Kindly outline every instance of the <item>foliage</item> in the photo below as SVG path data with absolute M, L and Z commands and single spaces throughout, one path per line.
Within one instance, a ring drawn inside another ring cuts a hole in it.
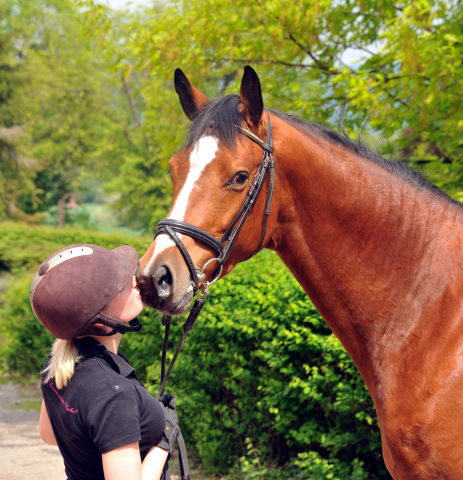
M 54 337 L 45 330 L 37 320 L 27 300 L 33 275 L 25 275 L 12 281 L 4 293 L 0 306 L 0 356 L 6 364 L 8 372 L 14 375 L 23 375 L 38 374 L 44 366 L 44 353 L 49 351 Z
M 91 218 L 91 212 L 88 205 L 84 204 L 75 209 L 69 209 L 65 208 L 63 209 L 64 217 L 64 224 L 68 226 L 72 225 L 73 226 L 83 228 L 97 228 L 97 222 Z M 49 226 L 57 226 L 58 222 L 58 213 L 59 209 L 57 205 L 49 208 L 44 223 Z
M 0 7 L 0 217 L 27 219 L 26 215 L 49 210 L 66 192 L 75 191 L 85 194 L 98 183 L 111 180 L 118 175 L 121 162 L 125 160 L 129 163 L 140 157 L 150 157 L 149 139 L 139 133 L 139 118 L 132 97 L 137 88 L 136 83 L 127 81 L 109 67 L 112 63 L 98 53 L 98 37 L 92 32 L 84 32 L 82 15 L 70 0 L 5 0 Z M 133 198 L 128 203 L 123 191 L 115 185 L 114 189 L 124 205 L 136 203 Z M 149 170 L 144 172 L 145 176 L 154 173 Z M 162 192 L 157 191 L 158 198 L 162 199 Z M 43 216 L 36 216 L 35 220 L 42 220 Z
M 371 399 L 358 373 L 348 355 L 323 321 L 296 281 L 274 253 L 265 251 L 250 261 L 239 265 L 231 275 L 213 285 L 204 310 L 187 340 L 166 389 L 178 397 L 183 432 L 196 461 L 207 471 L 238 479 L 291 477 L 297 479 L 389 479 L 381 460 L 379 432 Z M 11 372 L 25 374 L 37 372 L 45 360 L 51 341 L 30 310 L 28 297 L 31 273 L 13 279 L 4 294 L 0 313 L 1 357 L 5 359 Z M 35 269 L 45 257 L 63 246 L 79 242 L 94 243 L 110 248 L 131 242 L 143 253 L 149 240 L 68 228 L 56 229 L 0 224 L 0 264 L 19 273 L 26 268 Z M 159 315 L 146 311 L 140 316 L 144 327 L 138 334 L 126 335 L 120 346 L 152 393 L 156 393 L 159 385 L 162 330 Z M 180 320 L 173 324 L 169 361 L 182 332 Z M 29 246 L 32 235 L 35 243 Z
M 124 244 L 133 245 L 141 256 L 152 241 L 151 237 L 132 236 L 113 233 L 102 233 L 95 230 L 84 230 L 77 228 L 65 227 L 61 229 L 39 226 L 33 227 L 16 223 L 5 222 L 0 224 L 0 271 L 14 272 L 28 270 L 34 270 L 49 256 L 54 252 L 66 246 L 81 243 L 94 244 L 111 249 Z
M 462 105 L 462 58 L 463 41 L 461 0 L 406 0 L 399 2 L 388 0 L 303 0 L 296 2 L 277 0 L 258 2 L 214 0 L 178 0 L 156 3 L 121 27 L 113 21 L 109 11 L 90 0 L 81 0 L 78 4 L 87 5 L 88 24 L 105 32 L 107 54 L 116 60 L 116 66 L 128 75 L 135 71 L 145 83 L 142 92 L 146 105 L 144 129 L 166 130 L 165 123 L 175 126 L 170 132 L 171 143 L 178 146 L 178 125 L 187 125 L 172 87 L 173 67 L 181 67 L 197 87 L 213 98 L 222 93 L 237 93 L 243 65 L 252 64 L 260 76 L 266 105 L 320 123 L 336 121 L 334 112 L 346 102 L 350 105 L 345 121 L 349 130 L 357 130 L 371 116 L 371 129 L 383 132 L 394 141 L 393 146 L 430 174 L 433 181 L 458 197 L 463 181 L 461 165 L 463 158 L 460 112 Z M 159 118 L 163 119 L 163 126 L 158 126 Z M 113 28 L 118 36 L 110 36 Z
M 166 165 L 171 155 L 181 148 L 187 124 L 172 85 L 173 67 L 181 67 L 201 90 L 212 98 L 225 93 L 237 93 L 243 65 L 253 64 L 261 78 L 266 105 L 321 123 L 334 123 L 339 106 L 350 103 L 345 121 L 348 131 L 358 130 L 371 114 L 371 129 L 392 138 L 391 145 L 430 175 L 431 180 L 460 200 L 462 177 L 461 119 L 461 50 L 463 45 L 461 0 L 352 1 L 316 0 L 255 2 L 214 0 L 181 0 L 154 2 L 151 7 L 121 14 L 91 0 L 4 0 L 0 8 L 0 217 L 21 218 L 47 210 L 66 192 L 77 190 L 83 195 L 95 187 L 88 179 L 106 184 L 106 190 L 113 193 L 115 204 L 132 227 L 153 232 L 155 223 L 166 214 L 170 203 L 171 187 Z M 37 215 L 30 220 L 44 219 Z

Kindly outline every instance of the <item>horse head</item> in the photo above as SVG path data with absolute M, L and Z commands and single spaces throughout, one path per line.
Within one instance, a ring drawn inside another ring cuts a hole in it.
M 222 245 L 227 249 L 224 237 L 241 227 L 239 221 L 243 216 L 242 207 L 256 187 L 256 177 L 262 173 L 263 153 L 270 160 L 271 147 L 259 139 L 266 138 L 270 116 L 265 112 L 259 79 L 252 67 L 245 67 L 239 95 L 231 95 L 211 101 L 191 84 L 182 71 L 177 69 L 175 73 L 175 88 L 185 113 L 192 123 L 185 147 L 171 158 L 169 164 L 173 187 L 173 203 L 163 228 L 158 228 L 158 234 L 140 262 L 138 280 L 144 300 L 152 307 L 165 313 L 176 315 L 182 314 L 188 309 L 197 290 L 198 284 L 195 275 L 199 274 L 199 284 L 229 273 L 237 263 L 251 257 L 255 250 L 268 245 L 276 222 L 277 198 L 273 200 L 272 212 L 265 224 L 265 234 L 263 224 L 266 192 L 271 188 L 269 175 L 264 177 L 259 187 L 264 193 L 251 200 L 249 213 L 231 249 L 222 255 L 222 263 L 212 259 L 220 257 Z M 191 227 L 202 233 L 189 235 Z M 176 233 L 167 227 L 177 227 Z

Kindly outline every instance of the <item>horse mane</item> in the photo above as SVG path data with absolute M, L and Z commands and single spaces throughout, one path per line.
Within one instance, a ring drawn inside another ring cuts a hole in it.
M 446 199 L 451 203 L 462 205 L 450 197 L 444 192 L 421 176 L 419 172 L 402 161 L 391 161 L 374 152 L 359 140 L 355 141 L 346 134 L 342 134 L 330 127 L 309 122 L 292 115 L 265 107 L 266 111 L 279 118 L 300 131 L 310 134 L 336 145 L 340 145 L 351 152 L 373 162 L 386 169 L 407 182 L 414 184 L 417 188 L 427 190 L 442 198 Z M 238 136 L 235 126 L 244 126 L 239 111 L 241 100 L 238 95 L 228 95 L 211 101 L 207 106 L 200 111 L 190 126 L 187 138 L 187 147 L 196 143 L 206 133 L 216 137 L 232 150 L 235 148 Z

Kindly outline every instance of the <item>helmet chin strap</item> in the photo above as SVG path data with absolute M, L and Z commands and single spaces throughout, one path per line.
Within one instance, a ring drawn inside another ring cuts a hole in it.
M 128 325 L 124 325 L 122 321 L 113 318 L 106 315 L 100 312 L 91 319 L 91 326 L 81 333 L 76 334 L 75 337 L 83 335 L 110 336 L 114 335 L 118 333 L 124 334 L 130 332 L 134 332 L 138 331 L 143 327 L 137 317 L 129 322 L 128 321 Z M 98 323 L 109 327 L 113 330 L 109 331 L 104 331 L 96 327 L 94 323 Z

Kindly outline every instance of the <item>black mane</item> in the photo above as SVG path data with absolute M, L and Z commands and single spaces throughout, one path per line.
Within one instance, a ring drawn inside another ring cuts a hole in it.
M 371 161 L 392 172 L 397 176 L 421 189 L 425 189 L 433 192 L 442 198 L 446 198 L 453 203 L 460 205 L 437 187 L 426 180 L 415 170 L 402 162 L 396 161 L 390 161 L 371 150 L 360 141 L 356 142 L 352 139 L 327 126 L 315 124 L 276 110 L 266 108 L 265 110 L 301 131 L 334 144 L 340 145 L 349 151 Z M 240 97 L 236 95 L 229 95 L 211 101 L 197 116 L 190 126 L 187 139 L 187 146 L 190 146 L 198 141 L 205 132 L 216 137 L 230 149 L 234 150 L 239 133 L 234 126 L 244 126 L 239 111 Z

